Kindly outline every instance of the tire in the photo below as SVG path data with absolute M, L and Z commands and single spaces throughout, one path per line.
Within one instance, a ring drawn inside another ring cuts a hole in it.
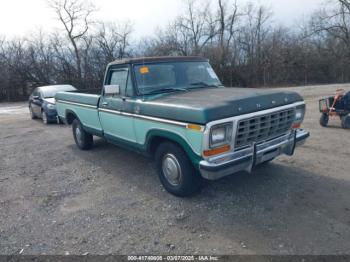
M 329 120 L 329 116 L 326 114 L 322 114 L 320 120 L 320 125 L 324 127 L 327 127 L 328 125 Z
M 47 115 L 45 111 L 42 111 L 42 120 L 45 125 L 48 125 L 50 123 L 47 117 Z
M 33 120 L 38 118 L 36 116 L 31 105 L 29 107 L 30 116 L 32 120 L 33 118 Z
M 65 124 L 59 116 L 58 119 L 57 123 L 60 125 Z
M 346 129 L 350 129 L 350 115 L 345 115 L 347 116 L 343 116 L 341 120 L 342 120 L 342 128 Z
M 92 148 L 93 144 L 93 135 L 90 134 L 85 131 L 82 126 L 79 120 L 75 119 L 73 122 L 72 127 L 73 131 L 73 135 L 75 142 L 79 149 L 84 150 L 88 150 Z
M 164 142 L 158 146 L 155 155 L 156 166 L 158 173 L 159 178 L 162 184 L 167 191 L 172 194 L 178 197 L 186 197 L 192 195 L 200 189 L 201 179 L 200 175 L 196 171 L 186 153 L 182 149 L 182 148 L 175 144 L 170 142 Z

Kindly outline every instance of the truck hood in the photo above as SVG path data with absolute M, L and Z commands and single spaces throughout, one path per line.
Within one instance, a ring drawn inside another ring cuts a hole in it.
M 303 99 L 297 92 L 283 91 L 278 91 L 259 89 L 237 88 L 208 88 L 204 89 L 198 89 L 185 92 L 154 96 L 137 102 L 137 111 L 143 115 L 190 123 L 195 123 L 204 125 L 212 121 L 265 110 L 298 102 L 303 101 Z

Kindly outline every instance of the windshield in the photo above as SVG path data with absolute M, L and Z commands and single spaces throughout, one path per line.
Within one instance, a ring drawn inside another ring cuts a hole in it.
M 52 86 L 42 87 L 41 90 L 44 98 L 51 98 L 55 97 L 55 96 L 57 92 L 66 91 L 74 91 L 77 89 L 72 86 L 68 85 L 63 85 L 65 86 Z
M 135 66 L 135 71 L 136 79 L 139 91 L 142 95 L 171 91 L 182 90 L 180 91 L 196 88 L 217 87 L 222 85 L 216 74 L 208 62 L 172 62 L 170 63 L 148 64 Z

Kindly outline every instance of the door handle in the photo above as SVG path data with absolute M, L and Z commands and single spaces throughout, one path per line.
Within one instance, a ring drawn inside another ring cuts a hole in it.
M 102 106 L 108 106 L 108 102 L 104 102 L 103 101 Z

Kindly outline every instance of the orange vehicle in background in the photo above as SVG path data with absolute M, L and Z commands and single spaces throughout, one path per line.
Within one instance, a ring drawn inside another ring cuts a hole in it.
M 321 126 L 326 127 L 328 126 L 329 118 L 332 117 L 339 117 L 341 121 L 341 124 L 344 129 L 350 129 L 350 92 L 346 93 L 345 89 L 337 89 L 335 96 L 332 96 L 324 98 L 319 101 L 319 107 L 322 114 L 320 120 Z

